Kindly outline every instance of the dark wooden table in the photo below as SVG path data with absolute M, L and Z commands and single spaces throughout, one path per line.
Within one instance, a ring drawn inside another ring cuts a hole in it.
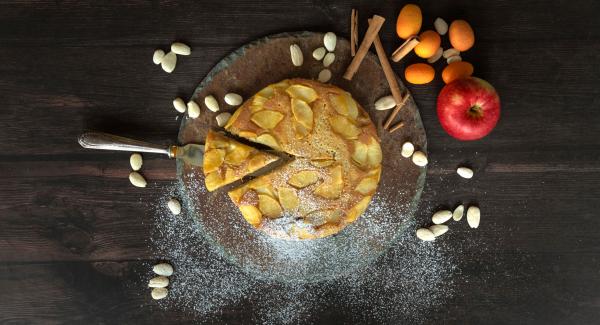
M 147 154 L 144 169 L 151 186 L 141 191 L 127 182 L 128 154 L 86 151 L 75 140 L 84 129 L 107 131 L 153 141 L 176 140 L 179 123 L 170 102 L 177 94 L 187 99 L 197 84 L 219 59 L 246 42 L 276 32 L 302 30 L 332 31 L 347 38 L 350 8 L 358 8 L 362 19 L 375 12 L 388 18 L 381 35 L 388 53 L 398 44 L 393 25 L 402 2 L 378 1 L 284 1 L 252 2 L 235 0 L 214 2 L 117 1 L 110 5 L 67 1 L 17 1 L 0 5 L 0 155 L 0 323 L 165 323 L 200 322 L 196 315 L 172 309 L 157 308 L 143 287 L 124 285 L 157 258 L 149 239 L 153 226 L 146 203 L 161 196 L 161 188 L 175 179 L 174 162 Z M 462 226 L 448 241 L 476 240 L 483 244 L 464 247 L 455 294 L 443 304 L 432 309 L 420 321 L 427 323 L 498 324 L 597 324 L 600 317 L 600 29 L 599 1 L 420 1 L 428 27 L 437 16 L 470 20 L 477 34 L 476 46 L 463 57 L 475 65 L 476 74 L 494 84 L 501 96 L 504 113 L 495 131 L 484 140 L 466 143 L 453 140 L 442 131 L 435 113 L 436 96 L 442 85 L 439 77 L 428 86 L 411 86 L 428 133 L 431 163 L 417 221 L 425 223 L 434 207 L 467 199 L 480 203 L 483 214 L 481 227 L 473 232 Z M 193 47 L 193 56 L 181 59 L 174 73 L 166 74 L 151 62 L 152 51 L 159 46 L 166 47 L 174 40 L 183 40 Z M 350 307 L 340 305 L 313 313 L 305 321 L 317 323 L 354 323 Z M 255 306 L 249 301 L 221 310 L 210 322 L 249 323 Z M 468 182 L 451 176 L 456 166 L 464 161 L 476 166 L 476 178 Z M 393 65 L 400 76 L 406 63 Z M 361 34 L 367 25 L 361 20 Z

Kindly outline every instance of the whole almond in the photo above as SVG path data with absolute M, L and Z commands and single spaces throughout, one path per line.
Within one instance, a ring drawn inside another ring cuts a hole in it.
M 458 168 L 457 169 L 457 174 L 462 177 L 468 179 L 472 178 L 474 174 L 473 170 L 467 167 L 460 167 Z
M 151 295 L 153 299 L 158 300 L 165 298 L 167 296 L 168 292 L 167 288 L 153 288 L 151 292 Z
M 442 211 L 437 211 L 432 217 L 432 222 L 435 224 L 442 224 L 451 219 L 453 215 L 451 211 L 447 210 L 440 210 Z
M 427 165 L 428 164 L 428 160 L 426 155 L 422 152 L 421 151 L 417 151 L 413 153 L 412 158 L 413 163 L 418 166 L 423 167 Z
M 157 65 L 160 64 L 165 55 L 165 53 L 163 50 L 159 49 L 158 49 L 154 51 L 153 56 L 153 63 Z
M 440 47 L 433 56 L 427 59 L 428 63 L 432 64 L 436 62 L 441 58 L 443 53 L 443 49 Z
M 173 105 L 176 110 L 181 113 L 183 113 L 185 112 L 187 107 L 185 103 L 182 98 L 177 98 L 173 100 Z
M 158 275 L 167 276 L 167 277 L 172 275 L 173 273 L 173 268 L 170 264 L 166 263 L 160 263 L 153 266 L 153 272 Z
M 141 169 L 143 162 L 143 160 L 141 154 L 137 153 L 133 153 L 130 157 L 130 165 L 133 171 L 138 171 Z
M 478 228 L 480 221 L 480 211 L 479 207 L 475 206 L 470 206 L 467 210 L 467 221 L 470 227 L 473 228 Z
M 325 47 L 329 52 L 333 52 L 335 49 L 337 41 L 337 39 L 336 35 L 332 32 L 329 32 L 324 35 L 324 43 Z
M 401 155 L 406 158 L 408 158 L 412 156 L 414 152 L 414 145 L 410 142 L 405 142 L 402 146 L 401 151 Z
M 319 61 L 323 59 L 327 52 L 325 48 L 324 47 L 320 47 L 316 49 L 315 49 L 312 53 L 313 58 Z
M 328 82 L 331 79 L 332 75 L 331 71 L 328 69 L 325 69 L 321 70 L 318 76 L 318 81 L 324 83 Z
M 380 98 L 376 101 L 374 105 L 376 110 L 388 110 L 395 107 L 396 106 L 396 102 L 392 95 L 388 96 L 385 96 Z
M 143 176 L 137 172 L 134 171 L 129 174 L 129 179 L 130 181 L 134 186 L 143 188 L 147 186 L 147 183 Z
M 217 124 L 219 127 L 223 127 L 228 122 L 232 115 L 228 112 L 224 112 L 219 114 L 214 118 L 216 118 Z
M 163 276 L 158 276 L 149 280 L 148 287 L 153 288 L 164 288 L 168 286 L 169 284 L 169 280 L 167 277 Z
M 328 67 L 334 62 L 335 58 L 335 54 L 333 53 L 327 53 L 324 58 L 323 61 L 323 65 L 324 67 Z
M 200 108 L 198 104 L 194 101 L 192 100 L 187 103 L 187 108 L 188 116 L 193 119 L 198 118 L 200 114 Z
M 448 31 L 448 26 L 447 22 L 443 19 L 439 17 L 435 19 L 434 23 L 434 27 L 437 32 L 441 35 L 445 35 Z
M 429 230 L 433 233 L 435 237 L 438 237 L 442 235 L 448 231 L 449 229 L 450 228 L 446 225 L 438 224 L 440 225 L 433 225 L 429 227 Z
M 417 238 L 418 238 L 423 241 L 432 241 L 435 239 L 435 235 L 434 234 L 431 230 L 425 228 L 421 228 L 417 230 L 416 233 Z
M 464 205 L 461 204 L 454 209 L 452 216 L 454 221 L 459 221 L 462 219 L 464 212 Z
M 175 53 L 171 52 L 169 52 L 162 58 L 161 62 L 161 66 L 164 71 L 168 73 L 170 73 L 175 69 L 177 61 L 177 57 Z
M 292 60 L 293 65 L 298 67 L 303 65 L 303 56 L 302 52 L 300 48 L 297 44 L 292 44 L 290 47 L 291 60 Z
M 176 42 L 171 45 L 171 51 L 178 55 L 181 55 L 186 56 L 191 54 L 191 48 L 187 45 L 183 43 L 179 42 Z
M 179 215 L 181 212 L 181 206 L 180 202 L 176 199 L 175 198 L 171 198 L 167 203 L 167 205 L 170 211 L 175 215 Z
M 232 106 L 236 106 L 240 105 L 243 101 L 243 97 L 235 93 L 229 93 L 224 96 L 224 100 L 228 105 Z
M 216 112 L 220 110 L 219 104 L 215 97 L 211 95 L 209 95 L 204 98 L 204 102 L 207 108 L 213 112 Z

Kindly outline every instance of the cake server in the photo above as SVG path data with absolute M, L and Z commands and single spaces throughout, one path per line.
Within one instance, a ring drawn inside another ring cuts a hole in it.
M 204 145 L 198 144 L 187 144 L 183 146 L 171 145 L 167 146 L 154 144 L 142 141 L 100 132 L 85 132 L 79 136 L 78 141 L 82 147 L 91 149 L 124 151 L 166 154 L 170 158 L 182 159 L 186 163 L 197 166 L 203 166 Z

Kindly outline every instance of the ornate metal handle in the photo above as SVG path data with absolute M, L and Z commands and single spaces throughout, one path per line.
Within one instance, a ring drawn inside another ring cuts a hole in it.
M 158 145 L 136 140 L 105 133 L 97 132 L 86 132 L 79 136 L 78 141 L 81 146 L 85 148 L 105 150 L 111 150 L 137 152 L 160 153 L 170 156 L 170 146 Z

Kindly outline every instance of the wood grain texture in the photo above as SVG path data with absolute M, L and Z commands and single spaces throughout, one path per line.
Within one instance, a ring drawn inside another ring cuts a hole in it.
M 380 33 L 387 54 L 401 44 L 394 32 L 394 21 L 402 3 L 387 1 L 286 1 L 252 2 L 237 0 L 223 2 L 129 1 L 111 3 L 39 0 L 4 2 L 0 11 L 0 101 L 0 289 L 0 323 L 197 323 L 194 315 L 159 308 L 149 298 L 139 279 L 156 256 L 148 242 L 153 226 L 148 205 L 155 203 L 175 176 L 174 162 L 146 154 L 143 172 L 149 181 L 148 189 L 133 188 L 125 178 L 129 172 L 128 154 L 87 151 L 79 147 L 75 138 L 85 129 L 110 132 L 164 143 L 175 140 L 180 123 L 170 102 L 176 95 L 188 100 L 198 83 L 217 61 L 244 43 L 268 34 L 300 30 L 331 31 L 348 38 L 350 9 L 357 8 L 364 19 L 378 13 L 387 19 Z M 458 285 L 461 291 L 449 302 L 429 312 L 427 323 L 594 324 L 600 314 L 600 258 L 600 218 L 600 128 L 600 57 L 600 22 L 597 18 L 600 1 L 435 1 L 419 1 L 428 29 L 436 17 L 469 20 L 476 33 L 476 46 L 461 56 L 475 65 L 475 74 L 493 83 L 502 97 L 503 114 L 495 131 L 483 140 L 465 143 L 451 139 L 440 127 L 435 110 L 436 96 L 443 85 L 439 77 L 428 85 L 411 87 L 427 131 L 430 166 L 417 220 L 425 224 L 435 208 L 452 206 L 460 202 L 477 202 L 483 211 L 480 229 L 453 228 L 453 242 L 487 242 L 487 250 L 465 246 Z M 173 40 L 181 40 L 192 46 L 192 56 L 180 58 L 174 73 L 168 75 L 150 62 L 154 48 L 167 48 Z M 306 320 L 313 323 L 372 323 L 340 305 L 326 304 Z M 257 307 L 247 302 L 226 309 L 211 322 L 240 324 L 251 318 Z M 470 164 L 477 172 L 472 180 L 461 179 L 453 172 L 459 164 Z M 400 63 L 391 65 L 401 77 L 404 66 L 419 61 L 412 54 Z M 360 21 L 360 36 L 364 35 L 367 23 Z

